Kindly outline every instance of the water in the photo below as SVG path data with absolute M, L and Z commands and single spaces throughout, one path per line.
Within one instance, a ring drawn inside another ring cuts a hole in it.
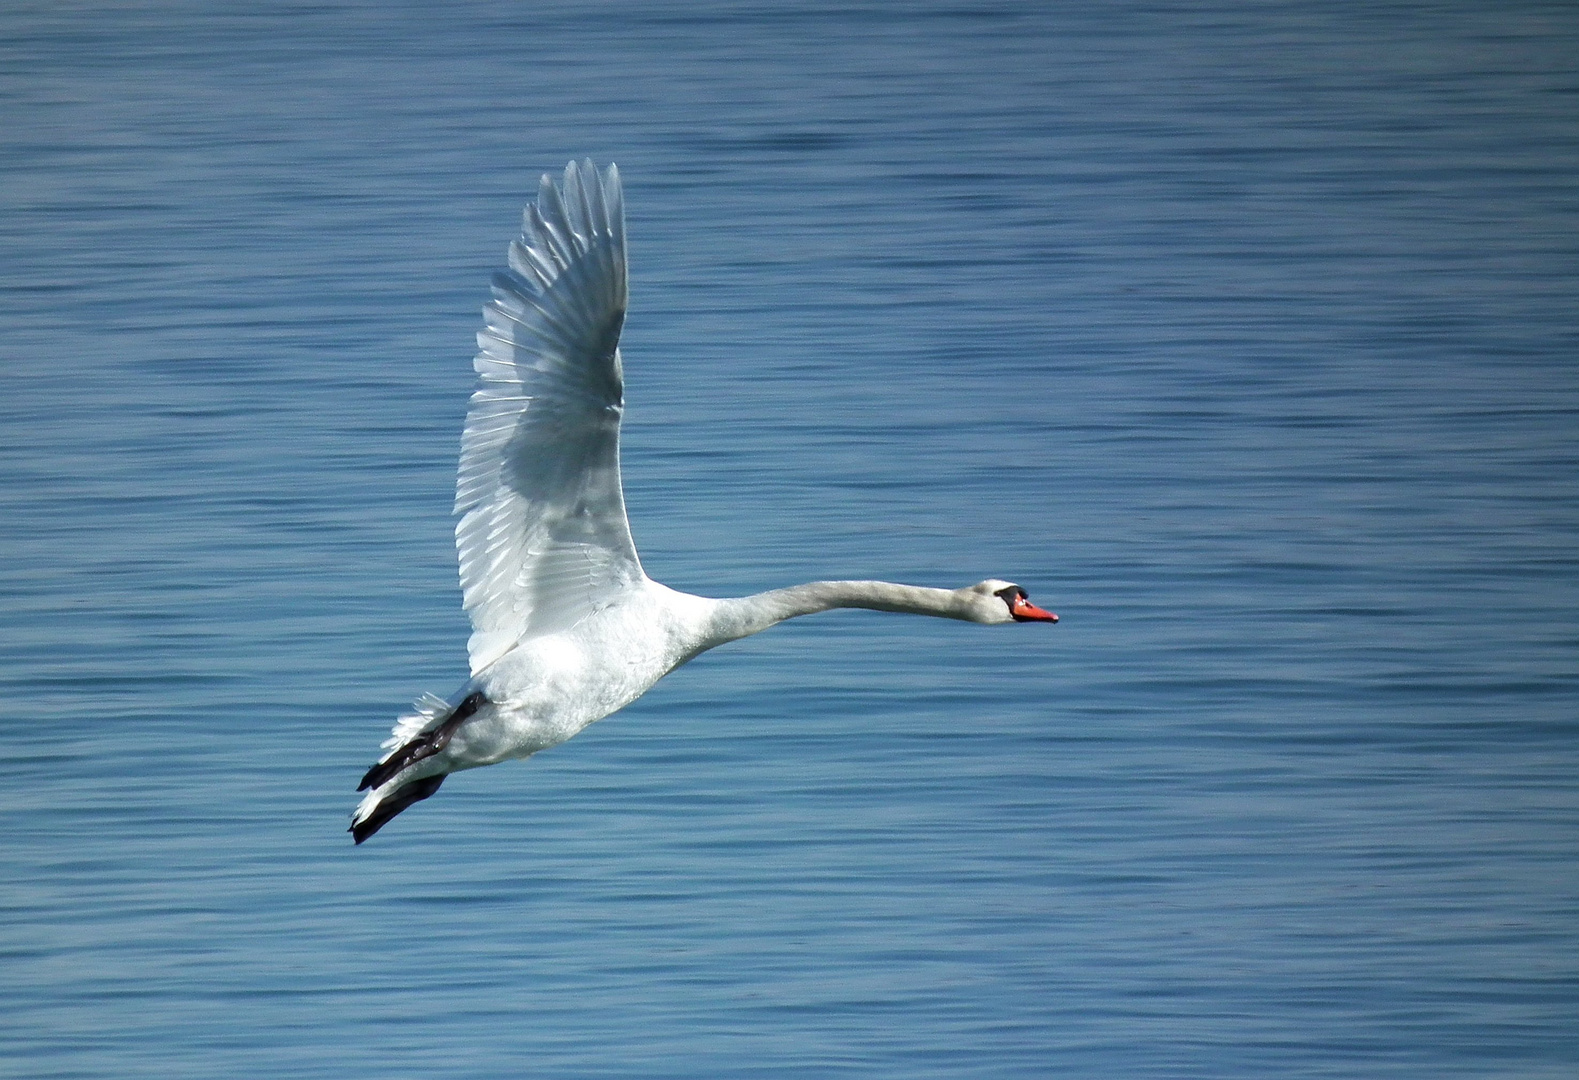
M 1579 1070 L 1579 558 L 1579 306 L 1579 19 L 1569 4 L 1280 4 L 927 6 L 904 17 L 879 7 L 458 5 L 435 17 L 415 8 L 32 5 L 0 15 L 0 364 L 0 687 L 3 691 L 0 1074 L 36 1077 L 891 1077 L 1569 1077 Z M 805 620 L 700 659 L 630 709 L 531 761 L 463 774 L 358 850 L 344 832 L 356 782 L 400 707 L 423 689 L 448 693 L 465 675 L 449 507 L 479 305 L 537 174 L 577 155 L 618 161 L 627 180 L 634 302 L 627 327 L 627 499 L 646 566 L 660 581 L 720 596 L 837 574 L 954 585 L 1004 575 L 1065 621 L 1006 631 L 856 612 Z

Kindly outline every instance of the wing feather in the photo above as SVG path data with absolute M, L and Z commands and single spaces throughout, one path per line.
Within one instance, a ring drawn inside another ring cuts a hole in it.
M 614 165 L 601 176 L 590 161 L 568 164 L 560 186 L 544 175 L 537 200 L 523 215 L 523 236 L 510 245 L 507 270 L 495 275 L 474 366 L 480 380 L 470 402 L 457 480 L 456 535 L 464 602 L 475 629 L 468 646 L 474 675 L 526 637 L 569 628 L 644 577 L 628 526 L 620 481 L 618 439 L 623 403 L 623 379 L 618 347 L 627 294 L 622 192 Z

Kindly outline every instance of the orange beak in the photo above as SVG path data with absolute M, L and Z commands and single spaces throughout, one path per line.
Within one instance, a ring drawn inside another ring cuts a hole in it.
M 1011 606 L 1011 615 L 1017 621 L 1043 621 L 1055 623 L 1059 621 L 1058 615 L 1042 609 L 1030 603 L 1022 594 L 1014 599 Z

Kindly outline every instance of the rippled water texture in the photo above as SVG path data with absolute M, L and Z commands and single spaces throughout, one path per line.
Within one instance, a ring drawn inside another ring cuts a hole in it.
M 0 767 L 0 1074 L 36 1077 L 1569 1077 L 1579 1074 L 1579 492 L 1579 17 L 1571 4 L 1232 3 L 873 7 L 513 4 L 415 8 L 12 5 L 0 17 L 0 676 L 5 754 Z M 991 575 L 1020 581 L 1064 622 L 1003 630 L 855 612 L 808 619 L 702 658 L 631 708 L 534 760 L 463 774 L 358 850 L 345 833 L 355 783 L 405 702 L 465 677 L 449 508 L 479 307 L 538 174 L 578 155 L 621 165 L 633 244 L 625 466 L 634 533 L 655 578 L 717 596 L 836 575 L 958 586 Z

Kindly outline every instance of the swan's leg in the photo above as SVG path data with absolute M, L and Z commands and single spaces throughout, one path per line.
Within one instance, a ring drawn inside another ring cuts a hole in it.
M 380 801 L 367 818 L 356 822 L 349 829 L 353 834 L 355 844 L 359 844 L 375 833 L 387 822 L 414 803 L 428 798 L 438 790 L 444 779 L 444 773 L 406 783 Z
M 446 719 L 436 727 L 418 735 L 394 751 L 384 760 L 372 766 L 363 778 L 357 790 L 364 790 L 380 786 L 406 768 L 443 750 L 462 723 L 476 713 L 488 700 L 481 691 L 476 691 L 466 697 Z M 409 801 L 427 797 L 431 790 Z

